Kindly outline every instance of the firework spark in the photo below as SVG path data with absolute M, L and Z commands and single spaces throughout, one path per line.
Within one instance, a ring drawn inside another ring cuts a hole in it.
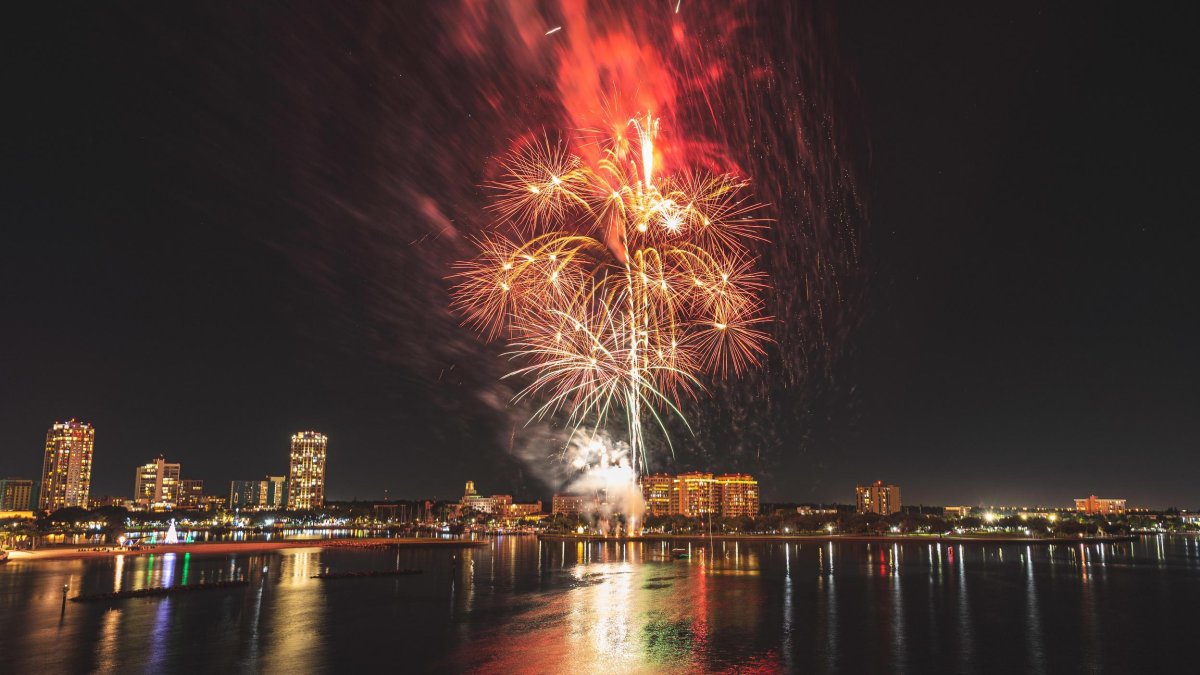
M 458 265 L 453 303 L 468 323 L 490 339 L 507 339 L 516 367 L 508 376 L 529 379 L 516 398 L 541 397 L 535 419 L 565 411 L 568 425 L 577 429 L 585 423 L 600 428 L 614 415 L 623 416 L 637 469 L 647 468 L 641 421 L 653 420 L 666 435 L 665 415 L 682 416 L 680 401 L 703 390 L 705 377 L 738 377 L 764 356 L 766 318 L 760 294 L 766 283 L 748 246 L 764 225 L 745 193 L 746 181 L 728 174 L 657 175 L 655 163 L 659 120 L 648 114 L 614 126 L 608 137 L 592 141 L 601 148 L 595 162 L 587 163 L 566 144 L 545 139 L 525 144 L 507 158 L 492 208 L 498 220 L 493 231 L 477 240 L 479 256 Z

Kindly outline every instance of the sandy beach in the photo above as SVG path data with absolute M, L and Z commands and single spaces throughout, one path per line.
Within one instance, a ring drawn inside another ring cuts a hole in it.
M 397 546 L 419 548 L 457 548 L 487 546 L 488 541 L 446 540 L 427 538 L 371 538 L 367 539 L 333 539 L 198 543 L 167 545 L 159 545 L 138 550 L 82 550 L 74 548 L 53 548 L 34 551 L 9 551 L 9 564 L 49 560 L 78 559 L 172 553 L 208 554 L 217 555 L 236 553 L 255 553 L 295 548 L 373 548 L 383 546 Z

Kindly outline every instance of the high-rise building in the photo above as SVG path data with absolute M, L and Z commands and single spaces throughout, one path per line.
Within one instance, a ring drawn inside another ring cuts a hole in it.
M 1100 498 L 1094 495 L 1092 495 L 1087 498 L 1079 499 L 1074 499 L 1076 510 L 1081 513 L 1091 515 L 1115 515 L 1124 514 L 1127 510 L 1126 503 L 1126 499 Z
M 326 473 L 327 436 L 314 431 L 303 431 L 293 435 L 291 441 L 290 468 L 287 484 L 287 508 L 293 510 L 307 510 L 321 508 L 324 504 L 324 496 Z
M 759 490 L 757 481 L 749 474 L 723 474 L 715 477 L 718 504 L 717 511 L 722 517 L 756 517 L 759 512 Z
M 54 423 L 47 433 L 42 478 L 42 488 L 39 502 L 41 509 L 51 511 L 67 507 L 88 507 L 94 444 L 94 428 L 89 424 L 73 420 Z
M 264 508 L 270 510 L 279 510 L 285 507 L 287 495 L 287 476 L 267 476 L 263 482 L 265 485 L 265 491 L 259 504 Z
M 201 508 L 202 504 L 203 490 L 203 480 L 193 479 L 185 479 L 179 481 L 178 508 L 185 509 L 196 509 Z
M 33 480 L 8 478 L 0 481 L 0 511 L 32 511 L 38 508 L 37 484 Z
M 145 510 L 170 510 L 175 508 L 179 499 L 180 463 L 168 463 L 161 455 L 150 462 L 137 468 L 135 475 L 134 503 L 139 508 Z
M 872 486 L 856 486 L 857 513 L 874 513 L 882 515 L 888 515 L 901 511 L 900 487 L 892 485 L 885 485 L 880 481 L 876 481 Z
M 646 514 L 657 516 L 666 515 L 671 512 L 671 499 L 673 480 L 671 475 L 663 473 L 644 475 L 639 480 L 646 508 Z
M 236 480 L 231 481 L 229 501 L 228 505 L 230 509 L 255 510 L 259 508 L 261 494 L 263 490 L 262 481 L 251 481 Z

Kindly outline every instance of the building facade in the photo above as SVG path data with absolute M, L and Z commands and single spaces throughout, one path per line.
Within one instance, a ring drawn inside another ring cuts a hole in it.
M 49 430 L 46 439 L 39 505 L 42 510 L 52 511 L 67 507 L 88 508 L 94 445 L 94 428 L 89 424 L 72 420 L 65 422 L 55 422 Z
M 179 482 L 178 508 L 185 509 L 198 509 L 202 507 L 203 491 L 203 480 L 193 479 L 184 479 Z
M 253 480 L 249 481 L 241 480 L 231 481 L 228 505 L 228 509 L 251 510 L 257 510 L 259 506 L 259 500 L 262 489 L 262 481 Z
M 314 431 L 304 431 L 292 435 L 291 442 L 290 469 L 287 484 L 287 508 L 291 510 L 311 510 L 323 507 L 325 498 L 326 465 L 328 438 L 324 435 Z
M 750 474 L 722 474 L 714 478 L 717 494 L 717 512 L 724 517 L 756 517 L 759 512 L 760 501 L 758 483 Z
M 875 513 L 881 515 L 889 515 L 901 511 L 900 487 L 893 485 L 885 485 L 880 481 L 876 481 L 873 485 L 865 486 L 857 486 L 856 491 L 856 505 L 858 513 Z
M 657 516 L 668 515 L 680 515 L 693 518 L 713 515 L 725 517 L 756 517 L 760 509 L 760 499 L 758 481 L 748 474 L 715 474 L 702 472 L 691 472 L 674 476 L 667 474 L 650 474 L 639 479 L 647 515 Z
M 639 478 L 647 515 L 660 516 L 671 514 L 671 497 L 674 478 L 669 474 L 657 473 L 643 476 Z
M 1126 503 L 1126 499 L 1100 498 L 1094 495 L 1092 495 L 1086 498 L 1074 500 L 1076 511 L 1083 514 L 1094 515 L 1118 515 L 1126 513 L 1127 509 Z
M 154 460 L 137 468 L 135 474 L 134 505 L 141 510 L 170 510 L 176 508 L 179 496 L 180 478 L 180 463 L 167 463 L 162 455 Z
M 460 512 L 474 511 L 480 513 L 504 516 L 509 514 L 513 503 L 513 495 L 499 495 L 483 496 L 478 494 L 473 481 L 467 481 L 465 485 L 464 494 L 459 503 Z
M 509 507 L 507 516 L 514 518 L 526 518 L 543 515 L 542 501 L 538 501 L 527 503 L 512 503 Z
M 267 476 L 264 481 L 264 493 L 260 499 L 260 503 L 263 508 L 270 510 L 280 510 L 284 508 L 286 504 L 287 492 L 287 476 Z
M 599 499 L 594 495 L 562 494 L 555 494 L 552 498 L 552 515 L 580 515 L 586 512 L 595 510 L 599 505 Z
M 36 482 L 32 480 L 8 478 L 0 481 L 0 511 L 32 511 L 38 509 L 38 491 Z

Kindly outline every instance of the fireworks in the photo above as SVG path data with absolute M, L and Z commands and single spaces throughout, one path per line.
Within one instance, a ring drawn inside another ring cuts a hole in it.
M 765 354 L 764 310 L 760 294 L 766 283 L 748 246 L 763 226 L 745 192 L 746 182 L 734 176 L 707 174 L 657 175 L 655 143 L 660 121 L 647 114 L 614 127 L 608 137 L 588 140 L 600 149 L 594 162 L 586 162 L 566 144 L 545 140 L 525 144 L 506 160 L 493 207 L 498 226 L 478 240 L 479 256 L 458 266 L 453 304 L 485 338 L 507 340 L 515 367 L 508 376 L 529 378 L 516 398 L 540 397 L 535 419 L 565 411 L 568 425 L 576 429 L 586 423 L 600 429 L 613 414 L 625 417 L 634 461 L 644 470 L 646 463 L 641 421 L 653 419 L 666 435 L 664 417 L 670 413 L 681 417 L 680 400 L 703 392 L 705 378 L 738 376 Z

